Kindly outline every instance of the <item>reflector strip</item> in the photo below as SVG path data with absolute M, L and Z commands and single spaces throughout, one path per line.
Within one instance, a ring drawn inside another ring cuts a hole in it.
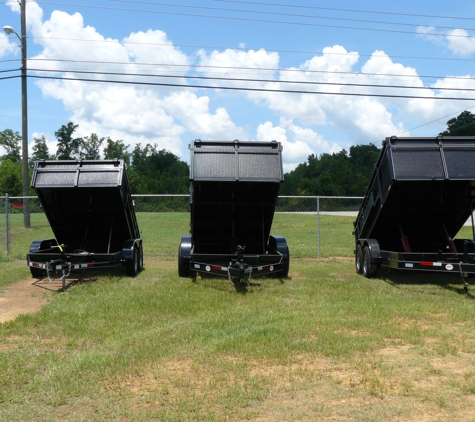
M 422 266 L 437 266 L 441 267 L 442 265 L 442 263 L 438 262 L 424 262 L 424 261 L 419 264 Z

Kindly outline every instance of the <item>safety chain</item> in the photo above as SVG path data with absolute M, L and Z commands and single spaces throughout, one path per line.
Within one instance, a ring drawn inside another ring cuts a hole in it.
M 462 261 L 460 261 L 459 264 L 459 272 L 462 279 L 462 281 L 464 285 L 464 291 L 467 295 L 468 291 L 468 288 L 469 284 L 466 280 L 463 273 L 462 268 Z
M 53 282 L 55 278 L 58 278 L 56 272 L 56 268 L 54 268 L 57 264 L 53 261 L 51 261 L 46 264 L 46 267 L 47 277 L 50 282 Z M 71 269 L 71 263 L 66 261 L 63 263 L 69 266 L 68 267 L 67 274 L 62 274 L 62 277 L 66 278 L 70 275 Z M 51 270 L 51 266 L 53 266 L 53 271 Z
M 252 266 L 249 266 L 249 270 L 250 270 L 247 278 L 244 282 L 245 286 L 249 286 L 251 280 L 252 272 Z M 231 266 L 229 265 L 227 269 L 228 277 L 229 280 L 232 285 L 234 286 L 236 285 L 233 280 L 233 278 L 230 273 L 230 270 Z M 241 283 L 243 282 L 243 279 L 242 279 L 238 281 Z

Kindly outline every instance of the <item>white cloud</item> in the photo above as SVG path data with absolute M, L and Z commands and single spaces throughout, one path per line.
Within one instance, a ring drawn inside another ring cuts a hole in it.
M 461 56 L 467 56 L 473 54 L 475 51 L 475 38 L 469 34 L 466 30 L 457 28 L 449 31 L 439 31 L 436 27 L 432 26 L 428 27 L 421 26 L 417 28 L 416 32 L 418 36 L 437 45 L 445 46 L 446 47 L 455 54 Z
M 475 37 L 469 37 L 468 32 L 464 29 L 455 29 L 448 32 L 447 35 L 447 41 L 449 49 L 458 55 L 467 56 L 475 53 Z
M 8 54 L 12 54 L 19 55 L 20 53 L 19 43 L 15 43 L 16 37 L 11 42 L 4 32 L 2 30 L 2 33 L 0 33 L 0 58 L 7 55 Z
M 180 139 L 187 129 L 197 137 L 228 139 L 245 138 L 245 132 L 235 125 L 225 109 L 219 106 L 211 113 L 208 97 L 167 86 L 148 86 L 79 81 L 85 77 L 89 79 L 124 80 L 121 76 L 98 74 L 80 74 L 77 70 L 97 70 L 115 72 L 169 74 L 174 77 L 154 77 L 145 79 L 139 76 L 126 76 L 125 81 L 145 81 L 157 84 L 184 83 L 179 77 L 187 74 L 190 63 L 189 58 L 174 46 L 163 31 L 153 30 L 135 32 L 121 40 L 106 38 L 95 28 L 86 24 L 80 13 L 69 14 L 61 11 L 54 11 L 48 20 L 42 21 L 42 11 L 36 3 L 28 3 L 32 11 L 28 23 L 35 39 L 43 49 L 34 59 L 46 59 L 46 61 L 31 61 L 38 70 L 52 69 L 73 80 L 41 80 L 36 83 L 44 95 L 62 102 L 66 110 L 70 112 L 70 120 L 79 125 L 77 132 L 78 136 L 87 136 L 94 132 L 100 137 L 109 136 L 113 139 L 121 139 L 127 144 L 146 143 L 157 144 L 159 148 L 165 148 L 182 157 L 186 154 L 185 145 L 190 141 Z M 154 64 L 144 68 L 141 63 Z M 49 61 L 57 58 L 61 61 Z M 257 52 L 257 57 L 263 53 Z
M 172 94 L 164 100 L 164 105 L 165 109 L 182 122 L 183 126 L 190 132 L 198 134 L 202 134 L 202 139 L 214 139 L 229 140 L 236 139 L 245 140 L 246 136 L 244 130 L 239 128 L 231 121 L 230 117 L 225 109 L 221 107 L 217 108 L 215 113 L 211 114 L 209 108 L 209 98 L 205 96 L 199 97 L 193 93 L 185 91 L 180 91 Z

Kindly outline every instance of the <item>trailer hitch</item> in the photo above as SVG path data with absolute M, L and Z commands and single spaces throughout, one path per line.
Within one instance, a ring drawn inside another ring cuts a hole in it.
M 61 278 L 63 291 L 65 289 L 66 279 L 70 274 L 71 270 L 71 263 L 64 260 L 59 259 L 55 260 L 52 260 L 46 263 L 46 269 L 47 277 L 50 282 L 53 282 L 56 277 L 57 279 L 60 274 Z M 61 267 L 58 274 L 57 266 Z
M 237 285 L 232 279 L 237 279 L 239 284 L 243 284 L 249 286 L 252 274 L 252 266 L 248 264 L 243 261 L 242 254 L 245 249 L 245 247 L 238 245 L 236 254 L 237 258 L 232 260 L 229 264 L 228 269 L 228 279 L 232 285 Z

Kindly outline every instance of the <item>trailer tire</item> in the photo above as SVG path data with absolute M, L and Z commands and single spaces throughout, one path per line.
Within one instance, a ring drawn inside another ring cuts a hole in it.
M 46 277 L 46 271 L 42 269 L 33 267 L 30 267 L 30 271 L 33 278 L 42 278 Z
M 285 245 L 286 252 L 284 253 L 283 254 L 283 265 L 282 276 L 283 278 L 287 278 L 289 273 L 290 261 L 290 254 L 289 249 L 287 245 Z
M 178 273 L 179 277 L 190 278 L 196 278 L 196 272 L 190 269 L 191 256 L 192 240 L 190 235 L 183 235 L 178 249 Z
M 144 266 L 143 259 L 143 248 L 142 244 L 140 244 L 139 251 L 139 261 L 138 270 L 139 272 L 143 270 Z
M 359 274 L 362 274 L 363 272 L 363 249 L 361 245 L 359 243 L 356 248 L 355 261 L 356 272 Z
M 132 277 L 134 277 L 138 274 L 139 270 L 140 260 L 140 254 L 138 246 L 134 246 L 133 257 L 131 260 L 127 261 L 126 266 L 127 274 Z
M 362 273 L 364 277 L 369 278 L 373 277 L 375 274 L 377 270 L 377 266 L 373 264 L 372 265 L 370 259 L 371 261 L 370 251 L 368 246 L 365 246 L 363 252 L 363 258 Z

